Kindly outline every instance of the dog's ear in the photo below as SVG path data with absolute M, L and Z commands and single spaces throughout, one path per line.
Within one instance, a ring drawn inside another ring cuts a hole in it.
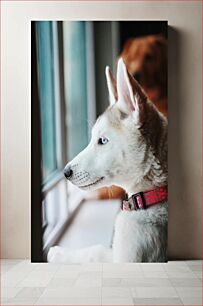
M 105 70 L 106 75 L 107 83 L 109 94 L 110 105 L 112 105 L 117 102 L 118 97 L 117 93 L 116 82 L 114 78 L 112 73 L 111 72 L 109 67 L 107 66 Z
M 147 98 L 144 92 L 136 80 L 130 75 L 122 58 L 118 60 L 117 75 L 117 82 L 118 100 L 118 104 L 117 104 L 120 110 L 127 115 L 133 114 L 134 115 L 138 118 L 142 117 L 140 116 L 145 107 L 146 102 Z

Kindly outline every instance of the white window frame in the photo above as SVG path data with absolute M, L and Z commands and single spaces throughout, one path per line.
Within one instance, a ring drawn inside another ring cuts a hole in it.
M 64 178 L 62 169 L 63 169 L 65 162 L 65 155 L 63 150 L 65 135 L 64 127 L 61 123 L 61 119 L 64 114 L 62 111 L 62 98 L 60 94 L 60 78 L 59 55 L 58 32 L 58 24 L 56 21 L 52 23 L 53 27 L 53 47 L 55 76 L 54 82 L 56 121 L 56 134 L 57 156 L 57 171 L 54 172 L 51 178 L 43 185 L 42 190 L 44 197 L 48 196 L 48 192 L 57 193 L 60 183 Z M 57 221 L 57 217 L 60 213 L 58 205 L 53 206 L 51 214 L 55 216 L 56 225 L 49 229 L 45 230 L 45 239 L 43 247 L 44 252 L 47 253 L 48 249 L 59 239 L 64 229 L 68 225 L 70 217 L 75 214 L 75 213 L 81 204 L 85 196 L 85 193 L 74 186 L 69 182 L 66 182 L 66 192 L 67 202 L 61 205 L 68 206 L 68 210 L 62 209 L 65 213 L 58 223 Z M 87 106 L 88 122 L 94 123 L 96 118 L 96 97 L 95 88 L 94 51 L 93 22 L 85 22 L 86 40 L 86 58 L 87 88 Z M 91 126 L 88 124 L 88 136 L 90 139 L 91 133 Z M 61 136 L 62 134 L 63 140 L 61 140 Z

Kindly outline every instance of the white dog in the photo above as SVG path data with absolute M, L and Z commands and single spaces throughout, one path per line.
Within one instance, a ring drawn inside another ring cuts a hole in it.
M 74 251 L 70 251 L 66 248 L 56 247 L 51 248 L 48 254 L 48 261 L 53 262 L 140 262 L 163 262 L 167 260 L 167 222 L 168 218 L 167 203 L 167 122 L 165 118 L 147 98 L 141 87 L 128 72 L 122 59 L 119 59 L 117 70 L 117 83 L 114 79 L 108 67 L 106 69 L 106 74 L 110 100 L 110 106 L 98 119 L 92 130 L 92 136 L 89 145 L 70 162 L 65 167 L 64 174 L 72 183 L 85 190 L 91 190 L 106 186 L 117 185 L 125 189 L 129 197 L 123 202 L 122 209 L 116 219 L 114 236 L 112 249 L 108 249 L 100 245 Z

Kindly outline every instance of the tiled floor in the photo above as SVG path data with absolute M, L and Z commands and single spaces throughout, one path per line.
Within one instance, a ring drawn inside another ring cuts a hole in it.
M 188 261 L 170 262 L 166 264 L 97 264 L 75 265 L 37 264 L 32 264 L 27 260 L 2 260 L 1 267 L 1 283 L 2 287 L 1 294 L 2 298 L 1 305 L 107 305 L 202 305 L 202 261 Z

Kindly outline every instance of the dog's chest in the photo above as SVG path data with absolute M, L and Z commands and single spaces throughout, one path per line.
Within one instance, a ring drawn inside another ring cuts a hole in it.
M 154 250 L 158 248 L 160 250 L 165 248 L 165 244 L 167 229 L 167 203 L 163 204 L 157 205 L 149 209 L 136 211 L 121 211 L 118 215 L 115 224 L 115 229 L 113 243 L 114 254 L 116 262 L 121 262 L 126 260 L 127 257 L 129 262 L 138 262 L 143 261 L 143 254 L 149 251 L 149 254 L 147 254 L 147 261 L 151 261 L 155 260 L 156 255 L 153 254 Z
M 115 226 L 115 236 L 118 239 L 128 238 L 130 240 L 132 239 L 133 241 L 141 239 L 143 240 L 145 235 L 148 236 L 153 236 L 159 235 L 160 229 L 162 227 L 167 227 L 168 217 L 168 209 L 167 202 L 163 204 L 159 204 L 146 210 L 130 211 L 125 211 L 121 210 L 118 215 L 116 219 Z

